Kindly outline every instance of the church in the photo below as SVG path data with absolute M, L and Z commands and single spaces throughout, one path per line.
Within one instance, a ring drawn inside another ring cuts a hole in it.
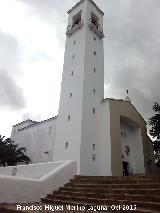
M 103 18 L 104 14 L 96 4 L 91 0 L 80 0 L 73 8 L 68 11 L 68 24 L 66 32 L 66 40 L 62 80 L 58 116 L 39 122 L 28 120 L 22 122 L 14 125 L 12 129 L 11 137 L 14 141 L 27 149 L 27 155 L 31 158 L 31 162 L 35 164 L 39 163 L 72 160 L 77 162 L 77 174 L 83 175 L 100 176 L 117 176 L 139 174 L 152 174 L 152 164 L 154 160 L 151 142 L 147 134 L 146 122 L 133 105 L 128 95 L 122 100 L 104 98 L 104 61 L 103 40 L 105 36 L 103 29 Z

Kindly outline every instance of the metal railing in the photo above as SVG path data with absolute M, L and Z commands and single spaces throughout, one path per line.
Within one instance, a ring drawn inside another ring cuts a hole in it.
M 66 35 L 68 36 L 72 35 L 72 34 L 83 26 L 83 20 L 82 19 L 77 23 L 72 24 L 74 25 L 69 25 L 67 28 Z

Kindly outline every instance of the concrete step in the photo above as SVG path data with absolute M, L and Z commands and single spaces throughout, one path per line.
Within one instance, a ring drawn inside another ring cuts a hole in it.
M 146 195 L 140 194 L 135 195 L 131 194 L 122 194 L 116 195 L 118 194 L 101 193 L 97 194 L 98 193 L 93 193 L 75 192 L 70 192 L 62 191 L 56 194 L 49 194 L 48 193 L 47 198 L 51 198 L 53 199 L 59 197 L 57 196 L 61 196 L 66 197 L 64 196 L 71 197 L 82 197 L 94 199 L 108 199 L 121 200 L 122 198 L 126 200 L 133 201 L 141 201 L 156 202 L 160 203 L 160 196 L 156 196 L 151 194 Z
M 134 202 L 130 202 L 123 200 L 116 201 L 114 200 L 106 200 L 108 201 L 102 204 L 102 199 L 101 202 L 99 205 L 87 200 L 85 201 L 76 201 L 70 200 L 66 198 L 65 200 L 57 199 L 51 200 L 53 199 L 45 198 L 41 198 L 42 202 L 53 204 L 53 203 L 57 205 L 70 205 L 74 206 L 78 205 L 81 206 L 85 206 L 85 208 L 89 210 L 94 207 L 95 211 L 100 209 L 97 208 L 106 208 L 106 206 L 108 210 L 112 210 L 110 209 L 110 205 L 113 206 L 120 206 L 125 207 L 128 205 L 133 208 L 134 205 L 136 205 L 136 207 L 138 210 L 139 213 L 141 209 L 144 209 L 140 212 L 147 212 L 148 209 L 148 212 L 157 211 L 157 213 L 160 208 L 160 204 L 152 202 Z M 130 212 L 138 212 L 133 210 Z M 128 209 L 127 212 L 129 212 Z M 112 212 L 114 212 L 113 210 Z M 117 210 L 116 211 L 117 213 Z
M 153 175 L 155 176 L 147 175 L 139 175 L 133 176 L 135 175 L 131 176 L 87 176 L 79 175 L 75 175 L 75 179 L 74 177 L 75 181 L 77 179 L 90 179 L 88 180 L 97 179 L 102 179 L 100 180 L 105 179 L 105 180 L 109 179 L 113 179 L 111 180 L 115 179 L 119 180 L 118 179 L 122 180 L 124 179 L 128 180 L 133 179 L 147 179 L 154 180 L 159 179 L 160 181 L 160 175 Z
M 84 183 L 88 184 L 86 183 L 95 184 L 126 184 L 127 181 L 128 184 L 145 184 L 160 183 L 160 179 L 154 179 L 156 180 L 148 179 L 129 179 L 126 181 L 126 179 L 73 179 L 69 182 L 71 183 L 78 184 Z
M 74 183 L 70 182 L 72 183 L 66 183 L 64 187 L 82 188 L 91 188 L 95 189 L 96 188 L 111 189 L 111 188 L 114 189 L 125 189 L 125 188 L 129 189 L 133 188 L 131 189 L 160 189 L 160 183 L 144 184 L 127 184 L 129 183 L 123 184 L 102 184 L 96 183 L 98 184 L 86 183 Z
M 160 194 L 160 190 L 158 189 L 134 189 L 130 188 L 132 189 L 127 189 L 127 188 L 122 190 L 121 188 L 119 189 L 113 189 L 97 188 L 84 188 L 80 187 L 82 188 L 74 187 L 76 188 L 72 187 L 61 187 L 60 186 L 59 191 L 76 192 L 81 192 L 85 193 L 87 192 L 92 193 L 96 193 L 98 194 L 103 193 L 120 194 L 147 194 L 147 195 L 149 194 L 158 195 Z

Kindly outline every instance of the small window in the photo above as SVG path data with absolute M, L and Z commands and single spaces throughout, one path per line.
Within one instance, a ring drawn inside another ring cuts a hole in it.
M 93 108 L 93 114 L 95 114 L 95 108 Z
M 70 121 L 71 117 L 72 116 L 68 115 L 68 121 Z
M 74 53 L 72 57 L 74 60 L 75 56 Z
M 96 154 L 92 154 L 92 161 L 94 162 L 96 159 Z
M 96 55 L 96 51 L 94 51 L 94 55 Z
M 74 46 L 76 43 L 76 41 L 74 41 Z
M 71 73 L 71 76 L 73 76 L 74 72 L 73 70 Z
M 96 37 L 94 37 L 94 41 L 96 41 Z
M 70 93 L 69 97 L 70 95 L 70 99 L 72 97 L 72 93 Z
M 96 72 L 96 68 L 94 66 L 94 74 Z
M 93 150 L 95 150 L 95 144 L 93 144 Z
M 69 149 L 68 148 L 69 143 L 67 141 L 65 144 L 65 149 Z
M 95 91 L 96 91 L 94 87 L 93 92 L 95 95 Z

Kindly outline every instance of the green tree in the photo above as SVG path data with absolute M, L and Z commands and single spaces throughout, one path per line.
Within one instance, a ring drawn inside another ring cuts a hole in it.
M 24 163 L 26 164 L 30 163 L 30 159 L 26 154 L 25 156 L 26 149 L 23 147 L 19 147 L 19 145 L 15 143 L 12 139 L 9 138 L 5 139 L 5 137 L 0 135 L 0 166 L 13 166 L 18 164 L 19 163 Z
M 156 156 L 159 160 L 160 158 L 160 105 L 158 103 L 154 102 L 153 108 L 152 108 L 154 112 L 154 115 L 150 118 L 149 119 L 149 125 L 151 125 L 152 126 L 149 132 L 152 137 L 153 137 L 154 141 L 153 143 L 155 152 L 156 154 Z

